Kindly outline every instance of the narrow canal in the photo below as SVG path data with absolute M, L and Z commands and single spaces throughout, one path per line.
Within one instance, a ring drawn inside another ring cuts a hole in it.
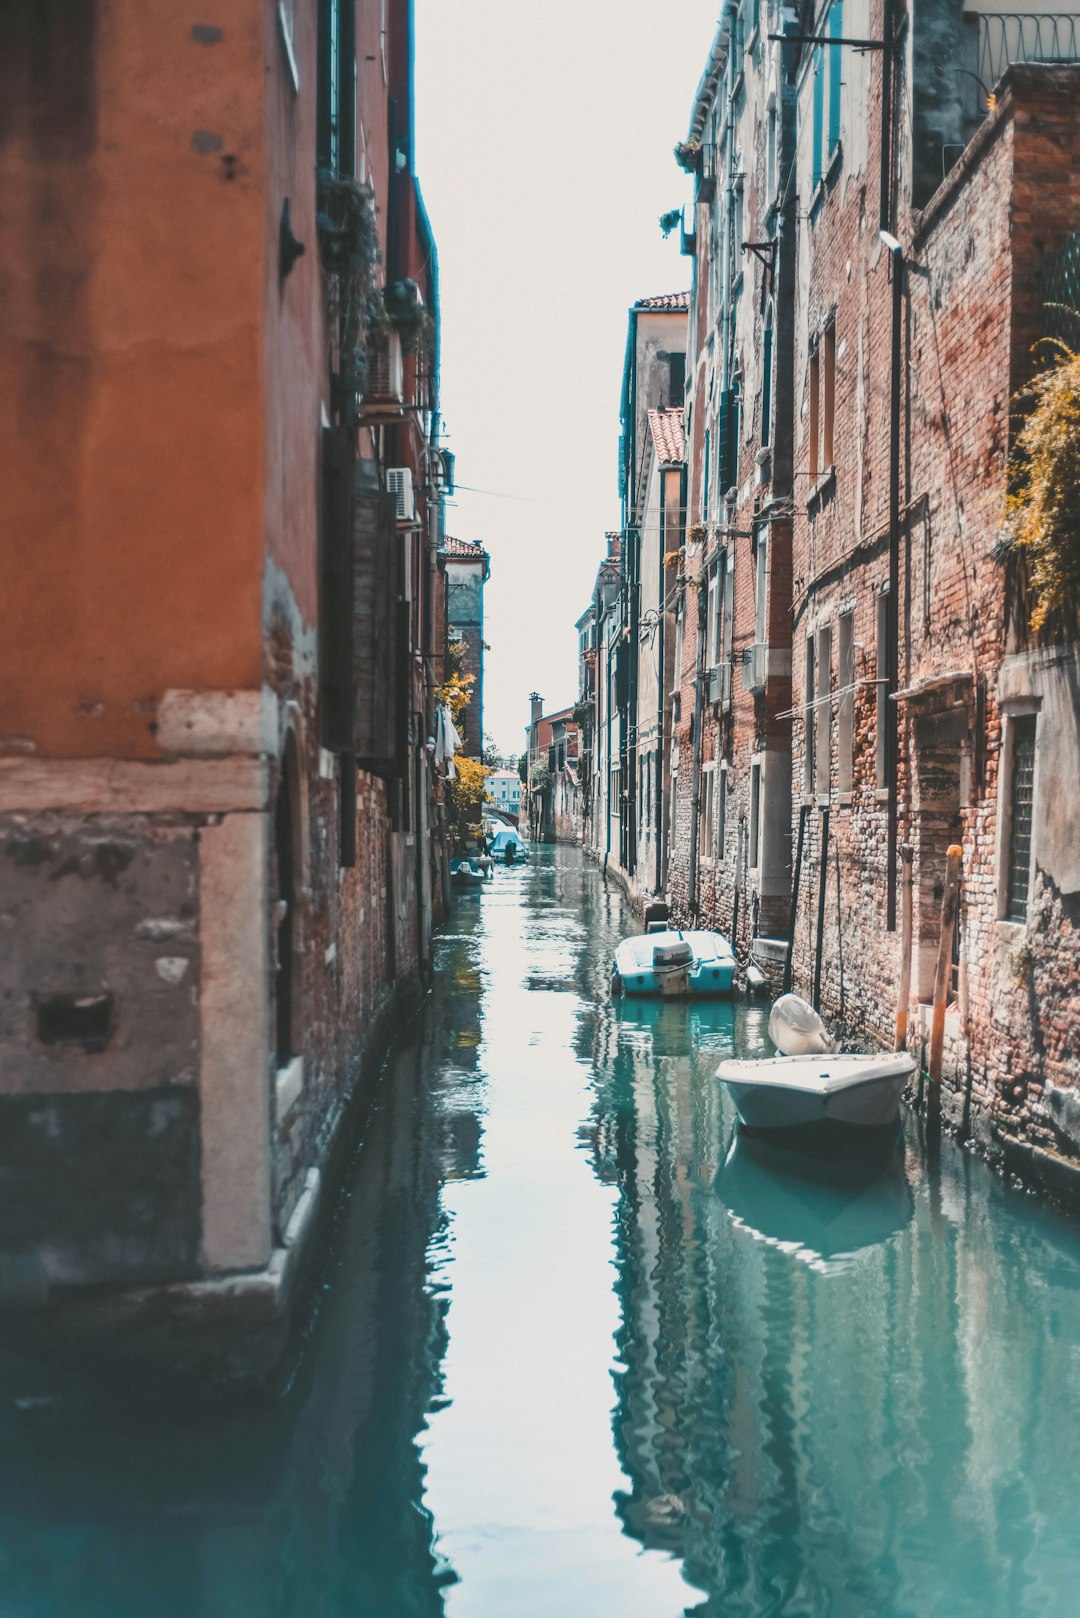
M 763 1049 L 766 1009 L 737 1003 L 692 1008 L 609 1002 L 608 967 L 614 943 L 633 923 L 620 894 L 574 851 L 558 849 L 460 902 L 439 946 L 437 988 L 392 1056 L 348 1186 L 321 1287 L 321 1307 L 289 1392 L 272 1410 L 151 1415 L 99 1399 L 87 1388 L 26 1382 L 0 1408 L 0 1618 L 639 1618 L 819 1615 L 1003 1618 L 1076 1614 L 1080 1601 L 1080 1229 L 999 1182 L 948 1143 L 932 1164 L 914 1126 L 884 1161 L 826 1181 L 746 1150 L 712 1075 L 721 1053 Z

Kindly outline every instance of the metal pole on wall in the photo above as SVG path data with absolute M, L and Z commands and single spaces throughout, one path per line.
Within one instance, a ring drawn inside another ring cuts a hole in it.
M 910 994 L 913 917 L 913 847 L 905 843 L 900 850 L 902 868 L 901 883 L 901 933 L 900 962 L 894 1048 L 898 1051 L 904 1050 L 907 1042 Z
M 697 622 L 695 672 L 695 703 L 694 708 L 690 839 L 687 893 L 687 908 L 693 918 L 698 908 L 698 827 L 701 785 L 701 741 L 705 653 L 706 613 L 707 596 L 705 586 L 699 582 L 697 590 Z
M 940 934 L 935 974 L 932 1019 L 928 1066 L 927 1114 L 936 1119 L 940 1119 L 945 1014 L 952 963 L 953 939 L 958 911 L 962 858 L 962 847 L 953 844 L 947 851 L 946 876 L 942 901 Z
M 791 992 L 793 977 L 793 954 L 794 936 L 797 920 L 799 891 L 801 876 L 806 819 L 810 808 L 809 804 L 802 804 L 800 808 L 789 920 L 789 936 L 787 942 L 782 987 L 782 993 Z
M 826 805 L 821 812 L 820 856 L 816 943 L 813 989 L 813 1008 L 820 1011 L 820 994 L 822 970 L 823 942 L 826 895 L 830 808 Z

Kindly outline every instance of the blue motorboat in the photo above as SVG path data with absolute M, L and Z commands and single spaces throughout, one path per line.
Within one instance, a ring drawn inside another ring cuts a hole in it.
M 729 942 L 720 934 L 712 931 L 663 929 L 650 931 L 624 940 L 617 948 L 611 974 L 612 992 L 634 996 L 660 996 L 666 998 L 682 998 L 725 995 L 731 993 L 736 963 Z

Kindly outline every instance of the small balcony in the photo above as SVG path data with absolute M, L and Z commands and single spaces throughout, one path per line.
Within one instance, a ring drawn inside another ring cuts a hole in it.
M 969 138 L 991 109 L 996 87 L 1009 67 L 1026 64 L 1063 65 L 1080 63 L 1080 14 L 1052 13 L 985 13 L 973 11 L 963 13 L 960 60 L 954 70 L 963 104 L 965 138 Z

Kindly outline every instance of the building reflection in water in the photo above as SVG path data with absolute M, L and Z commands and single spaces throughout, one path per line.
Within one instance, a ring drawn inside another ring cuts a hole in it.
M 701 1615 L 937 1613 L 997 1618 L 1072 1611 L 1056 1570 L 1075 1565 L 1074 1457 L 1080 1437 L 1080 1391 L 1071 1361 L 1080 1335 L 1080 1269 L 1074 1232 L 1054 1214 L 1008 1192 L 978 1162 L 946 1143 L 933 1169 L 914 1131 L 874 1160 L 830 1171 L 740 1136 L 714 1071 L 722 1053 L 765 1050 L 765 1009 L 736 1003 L 697 1007 L 624 1001 L 581 1029 L 595 1061 L 596 1089 L 590 1136 L 597 1175 L 619 1188 L 616 1240 L 621 1319 L 613 1438 L 631 1486 L 614 1501 L 625 1531 L 642 1544 L 681 1557 L 687 1582 L 704 1595 L 686 1611 Z
M 418 1439 L 442 1395 L 449 1236 L 439 1194 L 443 1181 L 482 1175 L 484 1089 L 476 1059 L 482 1036 L 482 985 L 469 917 L 458 935 L 441 941 L 440 967 L 454 977 L 455 996 L 432 998 L 395 1051 L 378 1086 L 333 1233 L 313 1316 L 289 1391 L 274 1410 L 139 1407 L 125 1392 L 110 1394 L 72 1380 L 38 1386 L 30 1369 L 14 1361 L 0 1368 L 0 1611 L 29 1618 L 254 1618 L 351 1618 L 363 1612 L 386 1618 L 440 1618 L 453 1573 L 439 1555 L 424 1498 L 425 1469 Z

